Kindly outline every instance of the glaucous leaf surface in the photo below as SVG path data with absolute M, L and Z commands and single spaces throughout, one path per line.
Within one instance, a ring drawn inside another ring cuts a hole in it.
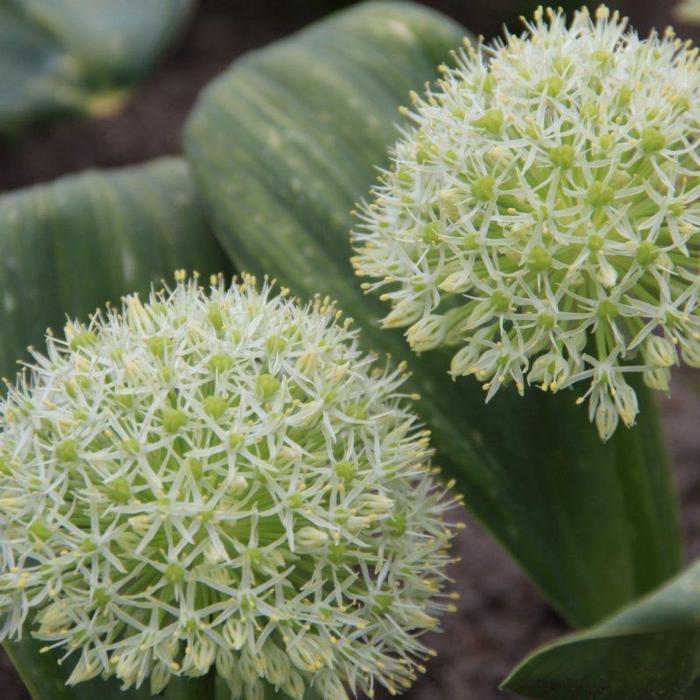
M 18 130 L 24 123 L 60 114 L 107 113 L 115 111 L 124 100 L 131 86 L 148 72 L 165 49 L 178 34 L 194 7 L 194 0 L 0 0 L 0 135 Z
M 621 431 L 604 446 L 571 395 L 544 396 L 532 386 L 523 399 L 505 390 L 486 406 L 479 384 L 468 379 L 453 382 L 447 374 L 449 363 L 446 353 L 434 352 L 415 357 L 400 334 L 379 329 L 378 319 L 386 313 L 376 298 L 363 296 L 351 269 L 348 232 L 353 224 L 352 206 L 366 194 L 397 135 L 398 105 L 408 101 L 408 91 L 436 77 L 436 67 L 461 41 L 467 30 L 442 15 L 412 3 L 378 2 L 356 6 L 237 62 L 205 90 L 187 124 L 186 151 L 198 189 L 217 236 L 239 269 L 276 276 L 298 295 L 329 294 L 361 325 L 365 346 L 407 361 L 414 372 L 413 386 L 423 396 L 418 408 L 433 431 L 433 442 L 446 475 L 455 479 L 472 512 L 520 563 L 552 603 L 575 626 L 589 625 L 674 574 L 680 565 L 677 517 L 654 408 L 644 387 L 639 387 L 642 408 L 638 428 Z
M 68 315 L 87 319 L 87 314 L 109 301 L 118 302 L 121 295 L 134 291 L 148 292 L 151 283 L 173 280 L 174 269 L 185 268 L 207 274 L 228 270 L 229 266 L 221 249 L 204 221 L 197 204 L 187 167 L 181 159 L 167 158 L 141 166 L 105 171 L 95 171 L 61 178 L 51 183 L 0 195 L 0 374 L 13 378 L 18 358 L 26 358 L 25 347 L 30 344 L 42 349 L 45 330 L 49 327 L 59 333 Z
M 700 696 L 700 563 L 696 563 L 681 575 L 657 591 L 589 630 L 569 636 L 536 651 L 518 666 L 504 683 L 503 688 L 537 700 L 587 700 L 591 698 L 598 700 L 694 700 Z
M 9 378 L 15 376 L 17 358 L 26 359 L 25 347 L 30 343 L 42 349 L 45 329 L 50 326 L 59 332 L 67 315 L 87 320 L 87 314 L 133 290 L 147 293 L 152 283 L 172 280 L 174 269 L 185 268 L 207 274 L 230 271 L 228 261 L 209 230 L 196 203 L 186 164 L 181 159 L 167 158 L 140 166 L 64 177 L 53 182 L 0 196 L 0 371 Z M 90 681 L 69 689 L 64 684 L 76 657 L 59 667 L 56 654 L 39 654 L 42 644 L 31 639 L 28 631 L 20 642 L 5 643 L 5 647 L 35 700 L 87 700 L 100 696 L 103 700 L 151 697 L 147 688 L 122 692 L 117 682 Z M 171 700 L 201 697 L 204 682 L 177 682 L 170 685 L 165 697 Z

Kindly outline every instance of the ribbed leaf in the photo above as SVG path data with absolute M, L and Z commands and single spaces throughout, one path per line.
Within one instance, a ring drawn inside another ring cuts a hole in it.
M 111 111 L 123 100 L 125 92 L 133 82 L 143 77 L 182 27 L 194 4 L 193 0 L 0 0 L 0 133 L 13 131 L 26 122 L 62 113 L 99 113 Z
M 147 291 L 151 283 L 164 279 L 171 280 L 174 270 L 181 267 L 212 273 L 227 267 L 226 259 L 204 221 L 196 204 L 189 174 L 183 160 L 165 159 L 143 166 L 64 177 L 52 183 L 0 195 L 0 373 L 12 378 L 16 370 L 16 360 L 24 356 L 28 343 L 41 348 L 47 326 L 60 331 L 67 315 L 83 317 L 108 301 L 117 302 L 123 294 L 133 291 Z
M 142 166 L 62 178 L 50 184 L 0 196 L 0 370 L 9 377 L 14 376 L 16 360 L 24 355 L 27 343 L 41 347 L 47 326 L 60 330 L 67 314 L 83 317 L 108 301 L 117 302 L 123 293 L 148 290 L 152 282 L 171 278 L 177 268 L 197 269 L 203 273 L 228 272 L 228 263 L 198 210 L 186 165 L 180 159 L 165 159 Z M 55 654 L 38 654 L 41 645 L 26 635 L 22 642 L 4 645 L 34 698 L 44 700 L 103 700 L 150 697 L 146 690 L 123 694 L 116 682 L 94 681 L 71 689 L 63 686 L 73 662 L 57 667 Z M 166 697 L 172 699 L 201 697 L 201 682 L 183 686 L 184 681 L 172 684 Z
M 696 563 L 684 573 L 656 592 L 590 630 L 570 636 L 537 651 L 525 660 L 503 684 L 503 688 L 540 700 L 694 700 L 700 697 L 700 563 Z
M 675 9 L 675 16 L 679 21 L 690 24 L 696 24 L 700 22 L 700 2 L 697 0 L 681 0 L 674 9 Z
M 73 663 L 66 662 L 66 670 L 57 663 L 59 656 L 55 653 L 39 653 L 43 645 L 26 637 L 22 642 L 4 645 L 13 663 L 18 670 L 33 700 L 149 700 L 151 696 L 148 682 L 138 689 L 121 690 L 120 683 L 115 679 L 105 681 L 99 678 L 72 686 L 64 685 Z M 163 700 L 228 700 L 230 695 L 223 688 L 219 691 L 215 676 L 211 674 L 205 677 L 191 680 L 182 678 L 173 679 L 162 694 L 157 697 Z
M 575 625 L 590 624 L 673 574 L 679 568 L 679 546 L 676 514 L 653 406 L 641 386 L 642 417 L 637 430 L 623 430 L 605 447 L 570 393 L 554 398 L 531 388 L 524 400 L 505 391 L 485 407 L 482 393 L 473 379 L 452 382 L 447 375 L 448 360 L 443 353 L 429 353 L 417 360 L 399 334 L 379 330 L 377 320 L 385 311 L 376 299 L 362 296 L 347 259 L 351 253 L 348 237 L 353 203 L 366 194 L 379 166 L 386 164 L 388 147 L 396 138 L 397 105 L 407 100 L 407 93 L 435 76 L 436 65 L 459 43 L 466 30 L 441 15 L 410 3 L 378 2 L 347 10 L 297 35 L 239 61 L 204 92 L 188 123 L 185 146 L 199 190 L 220 241 L 240 268 L 277 276 L 299 295 L 328 294 L 338 299 L 342 308 L 362 325 L 365 345 L 407 360 L 414 370 L 414 384 L 423 396 L 419 407 L 426 422 L 433 428 L 433 441 L 446 474 L 456 479 L 473 513 L 517 559 L 552 602 Z
M 21 676 L 33 700 L 148 700 L 151 696 L 148 680 L 138 689 L 121 690 L 119 681 L 113 678 L 106 681 L 100 678 L 70 686 L 64 685 L 72 664 L 66 663 L 66 670 L 57 664 L 59 657 L 56 652 L 41 653 L 42 644 L 35 640 L 25 638 L 22 642 L 5 645 L 7 652 L 16 668 L 20 671 Z M 231 693 L 225 681 L 212 669 L 205 677 L 193 679 L 174 677 L 162 693 L 157 696 L 160 700 L 230 700 Z M 265 683 L 265 700 L 292 700 L 289 696 Z M 324 700 L 311 689 L 305 693 L 304 700 Z

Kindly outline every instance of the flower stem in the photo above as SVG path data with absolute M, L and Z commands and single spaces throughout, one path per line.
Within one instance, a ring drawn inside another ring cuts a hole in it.
M 164 700 L 222 700 L 226 699 L 231 695 L 225 688 L 225 684 L 217 682 L 218 681 L 215 669 L 213 667 L 207 674 L 198 678 L 177 678 L 171 681 L 160 697 Z M 222 685 L 222 690 L 219 689 L 218 685 Z

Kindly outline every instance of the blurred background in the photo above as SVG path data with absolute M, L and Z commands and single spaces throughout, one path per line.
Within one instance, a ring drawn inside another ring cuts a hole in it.
M 11 138 L 0 139 L 0 193 L 94 167 L 110 167 L 142 162 L 161 155 L 180 153 L 180 131 L 200 89 L 239 55 L 278 39 L 352 2 L 337 0 L 202 0 L 178 41 L 119 113 L 99 118 L 75 118 L 37 125 Z M 508 557 L 465 515 L 467 526 L 456 543 L 462 560 L 453 573 L 462 596 L 458 612 L 445 621 L 445 633 L 430 640 L 440 655 L 429 664 L 428 674 L 405 696 L 412 700 L 493 700 L 515 696 L 497 692 L 497 684 L 521 658 L 539 644 L 565 633 L 566 629 Z M 671 449 L 682 500 L 685 533 L 690 558 L 700 555 L 700 460 L 700 403 L 695 375 L 676 373 L 672 399 L 661 400 L 666 435 Z M 423 0 L 422 4 L 437 8 L 464 24 L 473 33 L 489 38 L 499 33 L 504 24 L 518 32 L 520 15 L 530 15 L 540 3 L 533 0 Z M 668 0 L 612 0 L 608 5 L 625 13 L 641 34 L 673 23 L 681 37 L 693 37 L 699 29 L 673 20 L 673 3 Z M 0 700 L 28 700 L 28 696 L 5 657 L 0 655 Z M 580 6 L 581 1 L 558 0 L 567 9 Z
M 160 65 L 141 86 L 123 110 L 114 116 L 91 120 L 60 121 L 49 127 L 33 129 L 21 139 L 9 144 L 0 141 L 0 191 L 18 188 L 90 167 L 108 167 L 141 162 L 157 156 L 179 152 L 181 127 L 200 89 L 239 55 L 282 37 L 335 10 L 353 3 L 349 0 L 200 0 L 195 15 Z M 455 18 L 476 34 L 489 38 L 500 32 L 504 23 L 516 31 L 520 28 L 519 15 L 530 15 L 540 3 L 535 0 L 422 0 L 422 4 L 436 8 Z M 641 33 L 647 33 L 652 26 L 664 27 L 671 22 L 673 3 L 668 0 L 613 0 L 609 5 L 624 12 Z M 582 5 L 581 0 L 559 0 L 551 3 L 573 8 Z

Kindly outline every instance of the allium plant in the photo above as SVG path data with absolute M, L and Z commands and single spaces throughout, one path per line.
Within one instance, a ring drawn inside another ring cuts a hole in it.
M 593 17 L 584 9 L 576 13 L 569 27 L 562 12 L 538 10 L 522 36 L 510 36 L 489 46 L 466 43 L 453 68 L 442 67 L 443 79 L 423 98 L 413 95 L 414 109 L 405 111 L 414 123 L 396 144 L 392 164 L 374 191 L 373 201 L 363 207 L 353 237 L 357 253 L 354 262 L 358 274 L 373 279 L 362 286 L 369 291 L 381 289 L 392 310 L 382 321 L 385 327 L 408 327 L 406 338 L 416 352 L 453 345 L 452 375 L 473 375 L 483 384 L 488 402 L 505 383 L 524 393 L 526 381 L 553 392 L 575 385 L 584 387 L 577 402 L 589 401 L 589 415 L 606 441 L 619 424 L 633 425 L 638 411 L 637 396 L 626 377 L 639 372 L 649 387 L 668 391 L 670 368 L 682 359 L 691 366 L 700 366 L 700 317 L 698 311 L 700 220 L 700 161 L 697 150 L 700 133 L 700 75 L 697 50 L 676 39 L 672 31 L 642 39 L 627 29 L 627 21 L 601 5 Z
M 22 374 L 1 405 L 0 446 L 1 638 L 19 635 L 27 618 L 33 618 L 34 636 L 78 660 L 67 682 L 74 684 L 98 675 L 119 677 L 126 689 L 149 680 L 152 693 L 160 692 L 174 676 L 200 676 L 215 668 L 237 698 L 262 699 L 267 683 L 300 700 L 308 687 L 330 700 L 363 691 L 371 697 L 378 683 L 397 693 L 410 685 L 423 658 L 432 653 L 418 637 L 435 627 L 452 594 L 443 591 L 453 528 L 444 518 L 453 501 L 433 479 L 427 432 L 420 426 L 401 388 L 406 371 L 381 365 L 358 349 L 356 334 L 327 298 L 303 307 L 265 283 L 259 292 L 251 278 L 229 288 L 216 279 L 208 291 L 180 274 L 177 285 L 142 302 L 135 296 L 125 298 L 122 310 L 96 314 L 88 326 L 69 323 L 64 340 L 49 336 L 47 354 L 34 353 L 35 364 Z

